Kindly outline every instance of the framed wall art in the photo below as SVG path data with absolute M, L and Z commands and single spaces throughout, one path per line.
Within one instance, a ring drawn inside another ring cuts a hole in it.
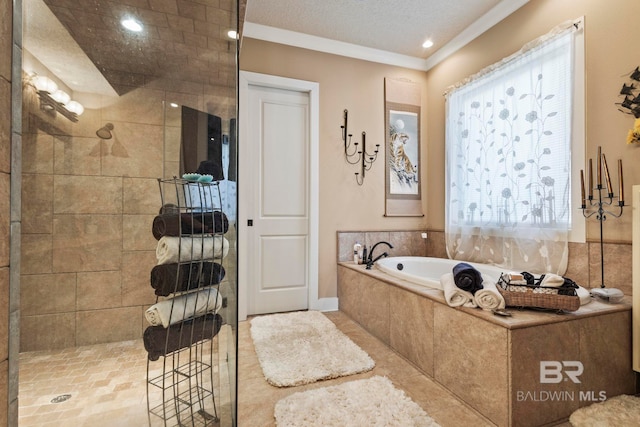
M 385 216 L 423 216 L 421 196 L 420 131 L 420 93 L 421 89 L 418 84 L 407 81 L 385 78 L 385 152 L 386 156 L 385 179 Z

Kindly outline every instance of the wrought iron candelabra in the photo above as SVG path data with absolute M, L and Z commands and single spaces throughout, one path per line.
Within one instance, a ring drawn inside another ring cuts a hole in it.
M 581 209 L 585 218 L 589 218 L 595 215 L 596 219 L 599 221 L 600 235 L 601 288 L 605 288 L 604 279 L 604 267 L 603 224 L 606 220 L 608 215 L 618 218 L 622 215 L 625 204 L 624 197 L 624 191 L 622 169 L 622 161 L 618 159 L 618 197 L 614 195 L 613 188 L 605 156 L 600 147 L 598 147 L 596 186 L 597 193 L 597 199 L 594 198 L 594 189 L 592 159 L 589 159 L 588 180 L 588 198 L 585 194 L 585 188 L 584 171 L 581 169 L 581 188 L 582 204 Z M 606 188 L 606 196 L 602 194 L 605 189 L 603 185 L 603 169 Z M 617 198 L 618 200 L 617 204 L 613 202 Z M 617 207 L 617 211 L 613 211 L 614 207 Z
M 355 172 L 356 180 L 359 186 L 363 184 L 366 171 L 370 170 L 378 155 L 380 144 L 375 144 L 376 147 L 374 153 L 370 154 L 366 151 L 366 132 L 362 131 L 362 146 L 360 152 L 358 149 L 359 142 L 351 142 L 352 134 L 348 134 L 348 111 L 346 108 L 343 113 L 343 117 L 344 121 L 341 127 L 342 133 L 342 138 L 344 145 L 344 152 L 346 161 L 350 164 L 360 164 L 360 172 Z M 351 146 L 353 146 L 353 152 L 349 153 Z

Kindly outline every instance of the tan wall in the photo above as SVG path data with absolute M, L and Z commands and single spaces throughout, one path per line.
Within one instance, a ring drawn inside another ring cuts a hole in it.
M 320 89 L 320 160 L 320 181 L 319 202 L 320 207 L 319 272 L 319 297 L 335 297 L 337 292 L 337 278 L 336 261 L 337 257 L 336 230 L 401 230 L 422 229 L 425 224 L 425 218 L 384 218 L 385 207 L 384 192 L 384 157 L 383 152 L 369 171 L 362 186 L 357 185 L 355 179 L 356 166 L 347 164 L 344 158 L 340 127 L 343 123 L 343 109 L 349 109 L 349 132 L 359 136 L 363 130 L 367 133 L 367 145 L 384 144 L 384 78 L 405 78 L 422 84 L 422 100 L 426 99 L 426 76 L 424 72 L 368 62 L 246 38 L 242 42 L 240 61 L 240 70 L 318 82 Z M 421 118 L 422 126 L 421 145 L 426 147 L 426 112 L 423 108 Z M 421 154 L 421 164 L 426 165 L 426 149 Z
M 445 88 L 516 51 L 525 43 L 543 34 L 565 20 L 585 16 L 587 127 L 587 158 L 595 156 L 597 147 L 601 145 L 610 163 L 615 164 L 618 158 L 624 159 L 625 198 L 630 205 L 631 186 L 640 182 L 640 169 L 633 166 L 640 157 L 640 147 L 626 145 L 626 134 L 633 124 L 633 117 L 617 111 L 618 92 L 632 70 L 640 64 L 640 59 L 630 50 L 634 40 L 640 40 L 640 27 L 631 24 L 631 17 L 640 15 L 640 3 L 624 0 L 606 3 L 599 0 L 532 0 L 526 5 L 427 73 L 368 62 L 245 38 L 242 43 L 240 69 L 249 71 L 320 82 L 320 98 L 320 297 L 335 296 L 336 268 L 335 230 L 386 230 L 415 229 L 444 230 L 444 98 L 442 94 Z M 362 187 L 355 185 L 352 168 L 343 159 L 340 135 L 341 114 L 344 107 L 349 109 L 350 128 L 354 134 L 367 131 L 367 141 L 376 137 L 380 142 L 384 134 L 383 115 L 383 80 L 386 76 L 407 78 L 422 83 L 422 166 L 423 204 L 426 218 L 384 218 L 384 168 L 380 159 L 373 167 Z M 604 224 L 604 239 L 609 242 L 631 242 L 631 210 L 628 206 L 620 219 L 611 218 Z M 599 239 L 598 223 L 592 218 L 588 223 L 588 241 Z M 573 182 L 579 185 L 577 175 Z
M 587 157 L 595 158 L 598 145 L 602 146 L 610 165 L 616 163 L 618 158 L 623 158 L 625 190 L 625 199 L 631 203 L 631 186 L 640 182 L 640 169 L 634 166 L 640 158 L 640 147 L 626 145 L 627 131 L 633 126 L 633 116 L 620 113 L 614 103 L 622 101 L 617 95 L 623 83 L 628 82 L 628 75 L 640 63 L 640 59 L 633 48 L 635 41 L 640 40 L 640 27 L 632 24 L 632 17 L 640 15 L 640 2 L 625 0 L 606 2 L 598 0 L 532 0 L 522 8 L 428 72 L 427 106 L 427 117 L 429 166 L 425 184 L 427 188 L 429 209 L 428 228 L 444 230 L 444 185 L 444 98 L 442 94 L 445 88 L 516 51 L 525 43 L 547 32 L 556 25 L 566 20 L 585 16 L 586 72 L 586 113 Z M 631 209 L 629 205 L 620 219 L 610 217 L 604 225 L 604 237 L 606 241 L 631 242 Z M 599 240 L 599 226 L 594 217 L 588 221 L 588 240 Z M 579 185 L 579 176 L 574 176 L 573 185 Z

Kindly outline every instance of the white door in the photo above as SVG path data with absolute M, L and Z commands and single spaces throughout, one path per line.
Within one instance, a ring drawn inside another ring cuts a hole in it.
M 311 172 L 310 92 L 255 84 L 248 84 L 246 97 L 244 134 L 239 135 L 242 140 L 240 154 L 241 161 L 240 178 L 241 198 L 244 202 L 240 209 L 240 242 L 246 246 L 240 253 L 239 265 L 240 281 L 245 283 L 247 315 L 308 309 L 310 282 L 313 278 L 310 264 L 312 253 L 311 247 L 310 194 Z

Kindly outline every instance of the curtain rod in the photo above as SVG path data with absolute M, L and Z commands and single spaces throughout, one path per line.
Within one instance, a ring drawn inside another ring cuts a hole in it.
M 526 43 L 516 52 L 495 63 L 490 65 L 454 84 L 446 88 L 443 94 L 446 97 L 452 92 L 485 75 L 509 63 L 523 54 L 538 47 L 543 44 L 548 42 L 569 31 L 581 31 L 584 27 L 584 16 L 579 18 L 565 21 L 555 27 L 545 34 L 533 40 Z

